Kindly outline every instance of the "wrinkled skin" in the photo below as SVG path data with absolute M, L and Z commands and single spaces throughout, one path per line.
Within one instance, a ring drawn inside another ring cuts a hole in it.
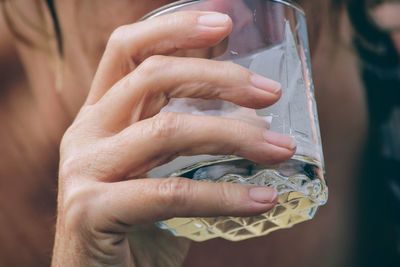
M 320 88 L 319 101 L 322 128 L 326 145 L 325 150 L 331 189 L 331 203 L 319 213 L 315 221 L 298 226 L 291 231 L 283 231 L 267 237 L 234 244 L 219 240 L 194 245 L 187 259 L 187 265 L 228 266 L 242 266 L 246 263 L 250 266 L 299 266 L 300 261 L 306 266 L 343 266 L 344 250 L 344 240 L 351 228 L 350 221 L 352 184 L 351 179 L 355 176 L 354 167 L 359 151 L 360 141 L 365 125 L 361 88 L 358 82 L 354 62 L 348 51 L 340 51 L 334 61 L 331 57 L 320 57 L 332 48 L 329 38 L 322 38 L 321 42 L 312 45 L 315 49 L 314 65 L 317 69 L 315 76 L 317 88 Z M 46 132 L 46 139 L 50 144 L 43 150 L 43 157 L 55 170 L 54 152 L 66 129 L 70 125 L 83 104 L 89 92 L 89 88 L 103 88 L 96 91 L 94 100 L 112 85 L 94 86 L 92 81 L 112 32 L 120 26 L 130 24 L 151 10 L 169 1 L 118 1 L 118 5 L 112 0 L 96 1 L 61 1 L 55 1 L 60 14 L 61 26 L 65 35 L 65 57 L 62 86 L 57 86 L 52 64 L 48 59 L 48 54 L 42 51 L 24 46 L 18 47 L 30 78 L 31 89 L 38 105 L 33 108 L 37 113 L 38 123 Z M 173 267 L 184 259 L 189 244 L 186 240 L 174 238 L 160 231 L 147 227 L 135 228 L 129 238 L 135 259 L 130 262 L 136 262 L 140 266 L 163 266 L 168 263 Z M 69 151 L 75 145 L 74 134 L 81 136 L 73 125 L 63 143 Z M 92 111 L 88 108 L 81 111 L 76 121 L 85 121 L 85 116 Z M 51 183 L 49 172 L 44 171 L 43 177 L 47 175 L 46 179 L 40 178 L 45 187 Z M 39 266 L 43 261 L 27 257 L 22 266 L 27 266 L 36 260 L 40 263 L 32 266 Z M 70 177 L 71 171 L 64 171 L 60 181 L 72 181 Z M 6 259 L 11 258 L 7 266 L 21 266 L 14 260 L 15 256 L 2 257 Z M 113 179 L 125 179 L 132 176 L 125 173 L 111 177 Z M 333 103 L 340 103 L 341 109 L 332 114 Z M 38 223 L 37 229 L 43 229 L 49 225 L 48 221 Z M 47 242 L 38 242 L 32 247 L 49 246 Z M 320 259 L 311 256 L 316 250 L 320 251 Z M 67 158 L 75 152 L 65 151 L 61 153 Z M 332 76 L 344 77 L 339 84 Z M 41 148 L 39 142 L 32 141 L 34 148 Z M 16 220 L 23 220 L 27 215 L 22 213 Z M 55 259 L 62 259 L 56 248 Z M 272 101 L 267 99 L 262 105 L 267 105 Z M 27 166 L 39 164 L 33 160 Z M 336 189 L 340 191 L 342 195 L 334 194 Z M 53 238 L 49 235 L 44 239 L 49 241 Z M 43 139 L 44 133 L 35 134 Z M 27 191 L 32 190 L 28 185 L 24 185 Z M 326 71 L 327 60 L 331 67 Z M 338 122 L 347 126 L 337 127 Z M 43 213 L 51 213 L 51 207 Z M 45 254 L 38 253 L 42 258 L 46 258 Z M 342 66 L 351 66 L 346 71 Z M 291 254 L 287 254 L 284 250 L 291 250 Z M 16 171 L 10 168 L 8 174 Z M 143 175 L 142 171 L 133 176 Z M 38 63 L 43 67 L 37 69 Z M 108 176 L 101 179 L 112 179 Z M 325 229 L 331 229 L 327 234 Z M 64 254 L 66 249 L 60 249 Z M 284 256 L 293 254 L 297 256 Z M 336 218 L 341 218 L 339 223 Z M 62 187 L 61 192 L 66 189 Z

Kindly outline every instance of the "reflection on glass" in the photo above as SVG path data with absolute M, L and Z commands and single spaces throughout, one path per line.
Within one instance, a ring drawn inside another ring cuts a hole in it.
M 202 1 L 181 1 L 172 6 L 161 9 L 149 16 L 155 16 L 180 10 L 197 10 L 218 11 L 230 15 L 234 24 L 233 30 L 229 37 L 220 44 L 210 49 L 183 51 L 179 56 L 195 56 L 235 62 L 261 75 L 279 81 L 283 88 L 282 98 L 273 106 L 258 110 L 240 107 L 234 104 L 219 100 L 173 99 L 163 111 L 183 112 L 200 115 L 223 116 L 238 119 L 257 126 L 293 136 L 298 144 L 296 155 L 289 161 L 273 166 L 262 165 L 234 156 L 216 156 L 204 155 L 188 157 L 181 157 L 150 172 L 151 177 L 179 176 L 199 180 L 209 180 L 215 182 L 227 182 L 262 185 L 275 187 L 279 193 L 279 204 L 272 210 L 263 215 L 247 218 L 222 217 L 214 218 L 177 218 L 158 223 L 158 226 L 178 236 L 184 236 L 193 240 L 200 241 L 218 237 L 236 241 L 266 234 L 274 230 L 290 227 L 297 223 L 313 218 L 318 207 L 326 203 L 328 193 L 324 178 L 324 166 L 311 71 L 306 24 L 303 12 L 296 6 L 281 0 L 206 0 Z

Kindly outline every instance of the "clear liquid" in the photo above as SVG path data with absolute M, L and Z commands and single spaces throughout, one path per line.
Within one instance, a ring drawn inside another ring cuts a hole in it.
M 268 7 L 266 11 L 270 12 L 270 17 L 277 18 L 272 27 L 265 27 L 265 20 L 255 20 L 253 25 L 249 24 L 246 31 L 234 29 L 226 41 L 227 52 L 213 59 L 234 62 L 258 74 L 280 82 L 282 86 L 282 96 L 278 102 L 271 106 L 257 110 L 238 106 L 232 103 L 220 100 L 192 99 L 172 99 L 162 111 L 167 112 L 189 113 L 195 115 L 225 117 L 240 120 L 258 127 L 294 137 L 297 143 L 297 155 L 285 163 L 274 166 L 262 166 L 234 156 L 216 156 L 204 155 L 180 157 L 151 171 L 149 177 L 183 176 L 190 179 L 262 185 L 274 187 L 279 191 L 279 203 L 270 211 L 262 215 L 248 218 L 223 217 L 213 218 L 177 218 L 158 223 L 161 228 L 166 229 L 178 236 L 183 236 L 196 241 L 202 241 L 218 237 L 236 241 L 263 235 L 275 230 L 290 227 L 295 224 L 313 218 L 318 207 L 327 201 L 327 188 L 323 175 L 323 159 L 311 71 L 308 51 L 306 23 L 303 15 L 285 9 Z M 254 6 L 258 7 L 271 2 L 254 0 Z M 275 29 L 271 32 L 263 32 L 267 28 Z M 232 9 L 238 6 L 232 4 Z M 269 40 L 265 44 L 262 40 Z
M 318 207 L 326 203 L 328 195 L 328 190 L 323 175 L 323 171 L 321 163 L 313 159 L 302 156 L 296 156 L 287 162 L 274 166 L 262 166 L 238 157 L 229 157 L 211 162 L 202 162 L 174 173 L 170 176 L 178 176 L 198 180 L 210 180 L 216 182 L 230 182 L 244 184 L 264 185 L 276 188 L 279 193 L 278 204 L 270 211 L 262 215 L 244 218 L 230 217 L 202 218 L 176 218 L 157 223 L 160 228 L 168 230 L 175 235 L 185 237 L 197 241 L 203 241 L 218 237 L 233 241 L 238 241 L 267 234 L 278 229 L 288 228 L 296 224 L 313 218 Z

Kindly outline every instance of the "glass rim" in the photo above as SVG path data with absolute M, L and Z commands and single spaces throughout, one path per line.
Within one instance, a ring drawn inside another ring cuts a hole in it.
M 142 17 L 139 21 L 142 21 L 167 12 L 173 9 L 178 7 L 182 7 L 193 3 L 201 1 L 202 0 L 181 0 L 174 2 L 161 7 L 154 10 Z M 264 0 L 267 1 L 274 2 L 282 4 L 292 8 L 299 12 L 304 16 L 305 16 L 305 12 L 303 8 L 298 4 L 290 0 Z

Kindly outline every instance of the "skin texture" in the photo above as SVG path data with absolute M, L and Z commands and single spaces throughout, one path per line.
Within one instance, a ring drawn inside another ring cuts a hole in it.
M 48 266 L 54 232 L 53 228 L 56 208 L 56 193 L 57 181 L 53 178 L 57 176 L 57 165 L 58 154 L 57 143 L 53 143 L 48 131 L 43 125 L 43 117 L 39 111 L 24 75 L 22 65 L 18 59 L 12 34 L 8 30 L 2 17 L 0 17 L 0 25 L 1 39 L 0 46 L 1 76 L 0 89 L 0 149 L 1 153 L 0 160 L 0 233 L 0 266 Z
M 48 229 L 54 212 L 54 194 L 58 145 L 66 129 L 70 125 L 83 104 L 85 105 L 63 139 L 59 199 L 58 235 L 53 266 L 60 266 L 95 266 L 109 260 L 111 265 L 124 264 L 131 267 L 136 260 L 137 266 L 176 266 L 188 249 L 188 243 L 184 240 L 172 238 L 164 233 L 145 226 L 127 227 L 178 214 L 191 215 L 187 203 L 186 210 L 170 210 L 174 214 L 166 214 L 158 210 L 144 215 L 141 203 L 157 202 L 172 206 L 171 199 L 187 198 L 171 194 L 171 188 L 185 188 L 190 191 L 191 186 L 174 180 L 155 186 L 140 179 L 153 162 L 134 156 L 135 151 L 121 155 L 118 146 L 142 146 L 146 152 L 146 134 L 140 142 L 140 134 L 146 133 L 146 119 L 158 111 L 139 108 L 150 102 L 152 107 L 161 107 L 166 100 L 159 96 L 161 92 L 176 95 L 183 93 L 172 89 L 194 79 L 183 67 L 175 69 L 180 78 L 174 79 L 164 88 L 156 87 L 131 70 L 139 70 L 148 73 L 153 68 L 157 68 L 175 58 L 156 57 L 141 68 L 141 59 L 135 65 L 122 63 L 124 59 L 112 54 L 116 49 L 106 49 L 111 32 L 114 39 L 120 40 L 116 28 L 133 22 L 149 11 L 168 1 L 121 1 L 117 4 L 113 1 L 61 1 L 56 1 L 57 9 L 63 11 L 60 20 L 65 37 L 65 60 L 61 69 L 57 69 L 54 42 L 44 42 L 46 49 L 38 49 L 19 44 L 19 51 L 27 73 L 31 89 L 26 97 L 8 97 L 7 102 L 17 106 L 26 103 L 23 115 L 14 110 L 2 110 L 2 122 L 7 125 L 7 136 L 0 141 L 12 157 L 1 157 L 15 163 L 2 166 L 3 177 L 11 177 L 7 191 L 17 193 L 0 196 L 20 201 L 13 206 L 2 200 L 8 217 L 1 225 L 25 234 L 27 243 L 10 233 L 6 248 L 1 247 L 0 263 L 6 266 L 46 266 L 50 253 L 52 234 Z M 351 229 L 352 181 L 365 125 L 363 98 L 354 58 L 346 47 L 334 57 L 327 57 L 332 51 L 332 42 L 326 35 L 315 46 L 314 63 L 322 130 L 330 182 L 331 199 L 327 207 L 322 209 L 315 220 L 296 227 L 290 231 L 281 231 L 266 237 L 239 243 L 231 243 L 219 240 L 193 245 L 185 264 L 189 266 L 220 266 L 226 264 L 233 266 L 299 266 L 299 261 L 304 266 L 344 266 L 345 252 L 352 243 L 348 239 Z M 226 190 L 242 197 L 237 203 L 247 204 L 232 211 L 233 202 L 210 211 L 210 201 L 218 204 L 218 199 L 210 199 L 208 194 L 203 195 L 204 210 L 199 209 L 197 215 L 229 213 L 234 214 L 250 214 L 268 209 L 271 205 L 251 202 L 247 188 L 230 189 Z M 252 89 L 249 83 L 248 74 L 232 66 L 227 67 L 240 77 L 239 81 L 255 98 L 264 97 L 259 105 L 268 105 L 279 98 L 264 91 Z M 248 145 L 233 138 L 232 143 L 240 146 L 224 152 L 239 152 L 255 160 L 261 155 L 279 155 L 278 151 L 240 151 Z M 190 123 L 193 119 L 187 117 L 178 119 L 173 115 L 149 124 L 160 129 L 171 121 Z M 95 207 L 104 207 L 113 211 L 120 209 L 117 219 L 123 219 L 124 224 L 95 224 L 109 222 L 106 212 Z M 13 155 L 21 141 L 8 139 L 9 134 L 20 135 L 31 153 Z M 209 144 L 200 136 L 193 138 L 200 146 L 201 152 L 223 148 Z M 114 247 L 98 240 L 112 240 L 126 247 L 111 250 L 114 257 L 104 257 L 104 252 Z M 146 100 L 140 92 L 149 86 L 154 87 L 154 95 Z M 16 118 L 29 118 L 23 125 L 32 123 L 35 127 L 17 128 Z M 162 199 L 155 199 L 150 188 L 160 188 L 166 193 Z M 150 141 L 171 138 L 172 134 L 162 130 L 160 135 Z M 210 84 L 228 82 L 214 79 L 210 73 L 201 78 L 210 80 Z M 179 153 L 197 153 L 183 143 Z M 105 170 L 85 164 L 95 158 Z M 230 30 L 228 24 L 223 31 L 213 37 L 215 42 Z M 44 41 L 33 33 L 25 31 L 37 44 Z M 147 191 L 148 199 L 134 193 L 137 188 Z M 127 98 L 135 101 L 133 124 L 129 113 L 132 103 Z M 26 196 L 41 195 L 44 200 L 32 202 Z M 235 102 L 243 98 L 228 93 L 224 96 Z M 255 126 L 253 139 L 262 142 L 259 132 Z M 184 61 L 174 61 L 180 66 L 199 65 Z M 101 151 L 110 151 L 111 158 L 99 157 Z M 132 44 L 136 41 L 124 40 L 110 45 Z M 29 229 L 24 225 L 12 222 L 33 221 Z M 199 186 L 198 192 L 212 192 L 213 189 Z M 196 91 L 190 92 L 198 97 L 213 98 L 213 95 L 200 95 Z M 160 153 L 167 155 L 171 147 L 162 147 Z M 282 159 L 291 155 L 290 150 L 284 149 Z M 30 16 L 37 21 L 43 20 L 33 12 Z M 137 24 L 133 30 L 128 33 L 141 32 Z M 23 170 L 14 162 L 25 162 Z M 24 3 L 26 10 L 33 10 L 28 3 Z M 332 113 L 332 106 L 341 108 Z M 131 72 L 129 80 L 122 78 Z M 286 147 L 291 144 L 288 140 L 283 142 Z M 86 225 L 102 231 L 92 231 Z M 132 231 L 130 238 L 123 234 Z M 175 255 L 172 260 L 164 255 Z M 168 75 L 156 77 L 165 80 Z M 113 62 L 121 65 L 115 69 Z M 269 144 L 278 141 L 274 137 Z M 315 259 L 315 251 L 321 256 Z M 55 69 L 62 72 L 58 77 Z M 231 86 L 226 84 L 227 93 Z M 88 101 L 84 102 L 90 90 Z M 150 242 L 156 238 L 159 242 Z M 127 104 L 112 105 L 122 102 Z M 25 253 L 14 253 L 18 250 Z
M 135 247 L 136 234 L 130 232 L 137 226 L 173 217 L 209 216 L 226 215 L 240 216 L 255 215 L 269 210 L 276 202 L 277 194 L 273 189 L 241 186 L 227 183 L 215 184 L 176 178 L 165 179 L 142 179 L 149 170 L 179 156 L 206 154 L 235 154 L 262 163 L 271 164 L 288 159 L 294 154 L 296 148 L 291 137 L 282 136 L 238 120 L 214 117 L 186 115 L 177 113 L 159 113 L 169 99 L 182 97 L 225 100 L 250 108 L 264 107 L 276 102 L 281 94 L 280 86 L 267 79 L 251 73 L 246 69 L 228 62 L 218 62 L 202 59 L 161 56 L 180 50 L 205 47 L 219 42 L 231 31 L 232 23 L 229 16 L 204 12 L 180 12 L 118 28 L 111 35 L 94 79 L 86 102 L 72 125 L 64 135 L 61 146 L 57 232 L 52 266 L 160 266 L 175 266 L 181 264 L 172 250 L 165 256 L 160 252 L 169 248 L 154 249 L 152 258 L 143 257 Z M 217 24 L 209 23 L 210 15 Z M 143 250 L 143 241 L 137 244 Z M 160 238 L 154 238 L 152 242 L 157 243 Z M 169 246 L 175 246 L 174 240 Z

